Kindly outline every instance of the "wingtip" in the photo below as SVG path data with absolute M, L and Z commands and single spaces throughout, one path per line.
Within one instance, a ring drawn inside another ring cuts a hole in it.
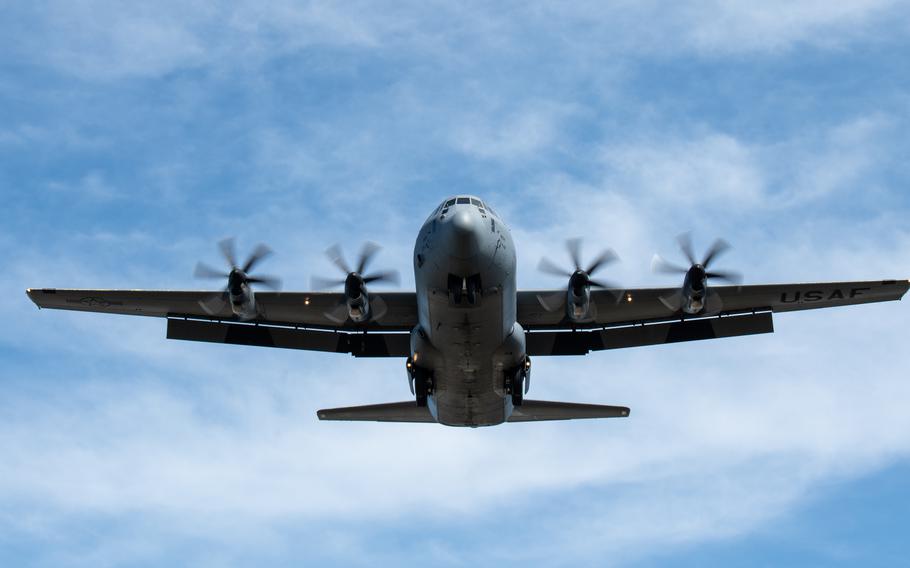
M 36 297 L 36 293 L 40 290 L 33 288 L 26 288 L 26 293 L 29 299 L 40 309 L 42 309 L 38 302 L 38 300 Z

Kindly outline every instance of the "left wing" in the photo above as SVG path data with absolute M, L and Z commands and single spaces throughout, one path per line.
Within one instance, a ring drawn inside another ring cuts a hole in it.
M 258 318 L 248 321 L 238 321 L 227 304 L 214 303 L 219 311 L 211 312 L 211 299 L 221 292 L 198 291 L 48 289 L 28 289 L 27 294 L 39 308 L 45 308 L 168 318 L 167 337 L 173 339 L 342 353 L 348 353 L 358 357 L 406 357 L 410 355 L 410 331 L 417 322 L 416 294 L 404 292 L 373 294 L 371 300 L 384 302 L 382 316 L 365 324 L 355 324 L 349 320 L 340 324 L 326 315 L 344 301 L 343 293 L 257 292 L 255 296 Z
M 115 314 L 188 318 L 218 321 L 238 321 L 227 304 L 219 305 L 219 311 L 209 312 L 201 306 L 221 292 L 217 291 L 102 290 L 80 289 L 45 289 L 27 289 L 27 294 L 39 308 L 61 309 Z M 381 299 L 387 308 L 379 319 L 360 326 L 349 321 L 340 324 L 325 315 L 345 300 L 342 293 L 288 292 L 256 292 L 255 299 L 260 318 L 252 319 L 252 323 L 287 325 L 330 330 L 362 331 L 367 330 L 410 331 L 417 323 L 417 311 L 416 298 L 414 292 L 398 292 L 371 294 L 371 300 Z

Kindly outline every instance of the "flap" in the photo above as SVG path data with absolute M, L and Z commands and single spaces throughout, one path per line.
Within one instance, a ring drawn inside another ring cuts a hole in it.
M 357 357 L 408 357 L 410 353 L 410 334 L 383 332 L 357 333 L 311 330 L 264 325 L 177 319 L 168 319 L 167 338 L 173 339 L 244 345 L 341 353 L 349 353 Z
M 670 322 L 619 327 L 602 330 L 562 331 L 529 331 L 526 338 L 528 355 L 534 356 L 565 355 L 584 355 L 591 351 L 614 349 L 758 334 L 773 332 L 772 314 L 768 312 L 753 314 L 694 319 Z

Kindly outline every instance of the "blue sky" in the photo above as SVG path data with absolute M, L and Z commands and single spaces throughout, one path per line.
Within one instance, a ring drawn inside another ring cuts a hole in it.
M 585 234 L 588 252 L 611 245 L 624 260 L 609 276 L 628 286 L 671 284 L 648 270 L 653 252 L 674 256 L 673 237 L 692 229 L 700 249 L 721 234 L 737 247 L 723 259 L 752 283 L 907 277 L 910 264 L 908 137 L 910 130 L 910 15 L 906 3 L 886 0 L 731 2 L 450 3 L 192 2 L 142 4 L 109 1 L 20 3 L 4 6 L 0 29 L 0 190 L 4 196 L 2 308 L 10 324 L 0 330 L 0 564 L 23 566 L 302 565 L 592 565 L 893 566 L 908 555 L 910 423 L 904 303 L 778 316 L 774 335 L 535 362 L 533 397 L 629 405 L 634 413 L 626 420 L 461 430 L 419 425 L 319 424 L 317 408 L 405 399 L 409 395 L 401 362 L 166 341 L 163 321 L 36 310 L 23 293 L 27 287 L 198 288 L 191 274 L 197 260 L 216 261 L 215 241 L 236 234 L 243 251 L 264 240 L 277 251 L 262 269 L 282 275 L 287 289 L 306 289 L 310 276 L 332 271 L 321 251 L 337 241 L 351 251 L 368 239 L 385 245 L 377 264 L 403 272 L 403 287 L 413 286 L 410 255 L 420 222 L 447 194 L 476 193 L 491 203 L 512 227 L 519 253 L 520 287 L 562 286 L 534 269 L 541 255 L 560 256 L 564 238 Z

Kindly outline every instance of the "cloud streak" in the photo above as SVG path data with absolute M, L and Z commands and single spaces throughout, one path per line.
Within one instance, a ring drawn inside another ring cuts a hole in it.
M 2 74 L 0 96 L 14 119 L 0 136 L 0 182 L 12 189 L 0 245 L 9 254 L 0 279 L 0 305 L 11 324 L 0 330 L 0 531 L 26 543 L 10 564 L 69 565 L 251 564 L 477 565 L 518 560 L 529 565 L 575 565 L 611 559 L 622 565 L 719 540 L 745 538 L 797 509 L 835 480 L 856 478 L 908 457 L 910 442 L 901 370 L 909 363 L 897 333 L 906 318 L 901 303 L 777 317 L 775 335 L 535 362 L 534 398 L 630 404 L 634 416 L 627 421 L 507 426 L 475 431 L 439 427 L 317 423 L 316 408 L 408 398 L 402 362 L 166 341 L 161 320 L 36 311 L 23 295 L 24 286 L 191 287 L 194 261 L 214 259 L 216 239 L 236 233 L 244 247 L 264 239 L 278 250 L 268 266 L 292 288 L 306 288 L 309 276 L 332 270 L 321 251 L 335 241 L 352 251 L 364 238 L 383 242 L 382 264 L 402 271 L 410 287 L 410 254 L 419 223 L 445 194 L 480 193 L 510 222 L 518 246 L 521 287 L 563 286 L 535 272 L 540 256 L 558 257 L 563 238 L 586 234 L 586 252 L 613 245 L 626 261 L 609 274 L 625 285 L 667 284 L 648 273 L 648 259 L 682 230 L 695 229 L 699 247 L 720 233 L 738 246 L 723 261 L 753 282 L 894 277 L 910 263 L 901 149 L 908 116 L 895 93 L 833 81 L 850 70 L 839 55 L 894 39 L 897 3 L 872 1 L 826 6 L 813 2 L 773 4 L 760 11 L 744 3 L 628 3 L 478 7 L 304 3 L 160 6 L 154 11 L 99 2 L 91 10 L 53 4 L 17 8 L 3 37 L 21 75 Z M 789 66 L 805 57 L 827 71 Z M 504 540 L 503 526 L 522 529 Z

